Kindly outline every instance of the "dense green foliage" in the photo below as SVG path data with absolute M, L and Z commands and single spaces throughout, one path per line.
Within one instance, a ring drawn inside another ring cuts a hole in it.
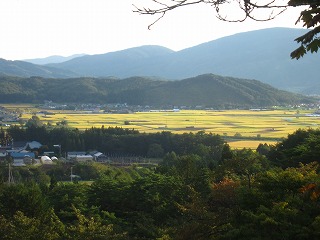
M 296 0 L 289 0 L 288 5 L 296 7 L 297 6 L 309 6 L 301 12 L 298 21 L 302 22 L 304 27 L 311 29 L 305 34 L 295 39 L 301 46 L 291 53 L 291 57 L 298 59 L 304 56 L 308 52 L 317 53 L 320 46 L 320 39 L 318 35 L 320 32 L 320 5 L 319 1 L 309 0 L 302 1 Z
M 269 151 L 269 158 L 272 158 L 275 163 L 281 167 L 298 166 L 299 162 L 306 164 L 315 161 L 320 163 L 320 131 L 313 129 L 304 130 L 300 129 L 293 133 L 294 134 L 289 134 L 287 138 L 283 141 L 279 143 Z
M 7 77 L 0 77 L 0 102 L 9 103 L 33 102 L 37 103 L 41 103 L 45 100 L 53 100 L 54 102 L 71 103 L 126 103 L 130 105 L 148 105 L 161 107 L 186 106 L 203 106 L 219 108 L 250 107 L 259 107 L 294 104 L 313 101 L 312 99 L 299 95 L 275 89 L 270 86 L 257 81 L 218 76 L 216 75 L 209 74 L 178 81 L 167 81 L 153 80 L 148 78 L 136 77 L 121 80 L 112 78 L 101 79 L 93 78 L 59 79 L 46 79 L 38 77 L 25 78 Z
M 80 163 L 73 165 L 61 162 L 50 166 L 32 166 L 13 168 L 15 184 L 6 184 L 6 177 L 8 168 L 5 162 L 1 165 L 0 178 L 0 239 L 189 239 L 318 239 L 320 235 L 320 178 L 319 159 L 312 156 L 317 156 L 317 140 L 320 130 L 299 130 L 275 146 L 261 144 L 258 152 L 247 149 L 231 150 L 227 144 L 223 145 L 218 137 L 202 133 L 185 135 L 179 139 L 168 133 L 152 135 L 135 141 L 153 141 L 159 137 L 170 138 L 170 145 L 175 145 L 174 151 L 165 154 L 162 161 L 156 168 L 145 168 L 134 166 L 118 168 L 98 163 Z M 139 133 L 120 129 L 90 129 L 91 134 L 96 133 L 103 135 L 107 132 L 116 136 L 139 136 Z M 75 173 L 92 182 L 68 182 L 71 165 Z M 211 161 L 218 153 L 219 157 L 216 161 Z M 174 143 L 182 141 L 181 145 Z

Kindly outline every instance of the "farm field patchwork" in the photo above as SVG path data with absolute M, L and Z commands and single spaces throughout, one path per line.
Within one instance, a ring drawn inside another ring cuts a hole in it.
M 274 143 L 300 128 L 317 128 L 320 123 L 320 118 L 315 116 L 308 116 L 313 110 L 298 110 L 271 110 L 267 111 L 233 110 L 217 111 L 209 110 L 182 110 L 178 112 L 167 111 L 140 112 L 125 114 L 93 113 L 81 111 L 49 111 L 53 114 L 36 114 L 44 123 L 55 125 L 59 122 L 66 121 L 68 126 L 84 130 L 93 127 L 118 127 L 134 129 L 143 132 L 148 132 L 170 131 L 174 133 L 179 133 L 205 131 L 207 133 L 212 133 L 227 137 L 226 138 L 228 142 L 231 138 L 229 145 L 235 148 L 240 148 L 245 147 L 256 148 L 259 143 Z M 31 118 L 32 112 L 26 112 L 21 116 L 25 120 Z M 231 139 L 235 136 L 240 136 L 244 139 Z

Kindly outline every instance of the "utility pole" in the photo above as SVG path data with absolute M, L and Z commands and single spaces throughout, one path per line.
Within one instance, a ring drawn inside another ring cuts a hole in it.
M 8 184 L 13 184 L 14 182 L 14 180 L 12 172 L 11 163 L 9 163 L 8 166 L 8 172 L 9 170 L 8 175 Z
M 63 157 L 61 155 L 61 144 L 57 144 L 52 146 L 55 148 L 58 148 L 59 150 L 59 158 Z
M 71 167 L 71 172 L 70 179 L 72 183 L 73 181 L 73 167 Z
M 13 176 L 11 163 L 13 162 L 13 158 L 9 155 L 6 156 L 6 160 L 8 163 L 8 184 L 12 184 L 14 183 L 14 179 Z

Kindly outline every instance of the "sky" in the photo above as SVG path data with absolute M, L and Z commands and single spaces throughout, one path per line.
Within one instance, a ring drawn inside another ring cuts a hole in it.
M 293 8 L 288 10 L 274 20 L 266 22 L 247 21 L 240 23 L 234 23 L 222 22 L 215 17 L 214 9 L 207 5 L 201 5 L 185 7 L 168 13 L 149 30 L 147 26 L 158 18 L 154 16 L 139 15 L 133 12 L 134 8 L 132 4 L 145 7 L 147 0 L 0 0 L 0 29 L 1 33 L 0 48 L 0 57 L 9 60 L 16 60 L 40 58 L 56 55 L 65 56 L 76 54 L 101 54 L 144 45 L 160 45 L 176 51 L 190 47 L 236 33 L 272 27 L 303 27 L 295 24 L 301 9 Z M 225 12 L 229 16 L 236 16 L 236 8 L 228 7 Z

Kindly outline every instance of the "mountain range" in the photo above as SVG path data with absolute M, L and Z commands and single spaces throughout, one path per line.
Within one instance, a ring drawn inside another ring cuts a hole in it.
M 51 100 L 55 102 L 66 103 L 126 103 L 130 105 L 147 105 L 159 107 L 171 106 L 182 106 L 195 107 L 197 106 L 219 108 L 217 109 L 234 108 L 265 107 L 277 105 L 284 105 L 304 103 L 309 103 L 315 100 L 301 95 L 279 90 L 255 80 L 238 79 L 230 77 L 223 77 L 211 74 L 206 74 L 195 77 L 174 81 L 155 80 L 145 77 L 132 77 L 123 79 L 107 78 L 94 78 L 88 77 L 64 79 L 57 79 L 34 77 L 28 78 L 8 77 L 0 77 L 0 102 L 5 103 L 41 103 L 45 100 Z
M 203 74 L 212 73 L 218 75 L 249 79 L 255 79 L 271 85 L 280 89 L 307 94 L 320 94 L 319 64 L 320 54 L 308 54 L 301 59 L 297 60 L 290 59 L 290 52 L 299 46 L 293 40 L 305 33 L 306 29 L 276 28 L 271 28 L 236 34 L 215 40 L 176 52 L 161 46 L 143 46 L 119 51 L 96 55 L 86 55 L 74 58 L 70 60 L 58 63 L 51 63 L 43 66 L 26 64 L 20 61 L 0 61 L 0 74 L 5 75 L 12 75 L 24 77 L 36 76 L 57 78 L 84 77 L 82 76 L 99 77 L 113 76 L 120 78 L 126 78 L 134 76 L 146 76 L 171 80 L 178 80 L 192 77 Z
M 77 57 L 81 57 L 87 55 L 85 54 L 73 54 L 75 55 L 67 56 L 67 57 L 56 55 L 43 58 L 31 59 L 24 59 L 23 61 L 29 62 L 34 64 L 43 65 L 53 63 L 59 63 L 67 61 Z

